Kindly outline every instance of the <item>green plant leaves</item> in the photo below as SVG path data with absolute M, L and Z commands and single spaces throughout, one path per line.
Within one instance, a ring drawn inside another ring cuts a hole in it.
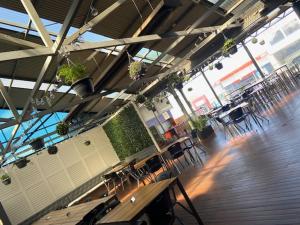
M 134 154 L 148 147 L 154 145 L 147 131 L 135 110 L 132 106 L 126 108 L 106 124 L 103 127 L 115 150 L 119 158 L 122 160 L 129 156 Z
M 81 79 L 85 78 L 87 76 L 86 67 L 82 64 L 64 64 L 59 68 L 58 72 L 57 77 L 63 82 L 70 85 Z

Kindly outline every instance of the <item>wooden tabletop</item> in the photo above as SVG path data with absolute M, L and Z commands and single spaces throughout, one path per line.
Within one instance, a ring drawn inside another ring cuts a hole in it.
M 144 209 L 148 205 L 161 193 L 168 188 L 171 184 L 175 182 L 177 178 L 172 178 L 163 181 L 150 184 L 139 189 L 131 196 L 127 198 L 124 202 L 122 202 L 115 208 L 100 220 L 97 224 L 110 224 L 133 221 Z M 131 203 L 131 197 L 135 197 L 135 202 Z
M 175 144 L 179 142 L 180 143 L 185 142 L 185 141 L 190 139 L 190 137 L 186 136 L 184 137 L 182 137 L 176 140 L 169 144 L 165 147 L 163 149 L 162 148 L 160 152 L 163 153 L 167 151 L 169 147 L 170 147 Z
M 112 168 L 106 173 L 104 174 L 116 173 L 120 171 L 129 166 L 129 163 L 127 162 L 125 162 Z
M 53 211 L 44 216 L 39 220 L 36 222 L 32 224 L 34 225 L 74 225 L 81 221 L 86 214 L 87 214 L 96 207 L 102 203 L 109 201 L 112 197 L 113 199 L 114 195 L 111 195 L 106 197 L 89 202 L 81 204 L 71 207 L 60 210 Z

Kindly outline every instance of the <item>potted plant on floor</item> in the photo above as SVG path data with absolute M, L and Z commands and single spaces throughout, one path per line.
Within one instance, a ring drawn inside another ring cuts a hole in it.
M 58 152 L 58 148 L 54 145 L 50 146 L 47 148 L 47 150 L 49 155 L 53 155 L 57 153 Z
M 11 180 L 10 176 L 6 173 L 1 176 L 1 180 L 4 185 L 8 185 L 11 184 Z
M 223 68 L 223 64 L 221 62 L 217 62 L 215 65 L 216 69 L 221 70 Z
M 208 120 L 206 116 L 202 115 L 192 120 L 192 123 L 194 128 L 192 131 L 192 136 L 193 138 L 197 138 L 197 137 L 201 139 L 202 140 L 207 138 L 211 136 L 214 132 L 214 131 L 211 125 L 209 123 L 208 125 Z
M 87 75 L 86 67 L 84 65 L 80 64 L 69 63 L 63 65 L 59 68 L 57 76 L 59 80 L 60 80 L 66 84 L 71 85 L 71 87 L 76 93 L 76 94 L 82 98 L 84 98 L 90 95 L 94 92 L 94 87 L 91 79 Z
M 69 131 L 69 124 L 65 122 L 61 122 L 57 124 L 56 129 L 57 134 L 61 136 L 67 135 Z
M 27 166 L 27 163 L 31 161 L 26 158 L 22 158 L 20 159 L 19 160 L 15 162 L 15 165 L 20 169 L 21 169 Z
M 142 78 L 145 74 L 146 70 L 146 67 L 144 63 L 140 61 L 133 61 L 129 64 L 128 71 L 129 69 L 129 74 L 130 78 L 134 80 L 138 80 Z
M 236 53 L 237 51 L 237 47 L 235 41 L 232 39 L 229 39 L 225 40 L 222 50 L 223 51 L 223 55 L 230 54 L 232 55 Z
M 44 140 L 41 138 L 37 138 L 33 140 L 28 144 L 31 145 L 32 149 L 34 150 L 38 150 L 44 147 Z

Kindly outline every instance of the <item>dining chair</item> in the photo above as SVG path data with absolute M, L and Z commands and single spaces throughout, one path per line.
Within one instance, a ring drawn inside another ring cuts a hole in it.
M 230 123 L 234 126 L 240 131 L 241 130 L 245 133 L 246 131 L 240 124 L 243 122 L 247 130 L 250 131 L 250 127 L 252 130 L 252 126 L 250 122 L 247 117 L 249 115 L 245 113 L 244 112 L 242 108 L 243 107 L 238 107 L 238 108 L 229 113 Z
M 227 134 L 228 134 L 232 137 L 234 137 L 234 132 L 232 131 L 230 125 L 231 127 L 231 121 L 226 121 L 219 117 L 215 117 L 216 121 L 222 126 L 224 132 L 225 138 L 226 140 L 227 138 Z
M 136 180 L 138 188 L 140 186 L 140 182 L 141 182 L 145 185 L 146 185 L 145 180 L 148 176 L 148 173 L 146 172 L 142 172 L 137 170 L 134 165 L 135 165 L 137 160 L 136 159 L 132 161 L 129 164 L 128 168 L 126 169 L 130 177 L 131 177 Z
M 181 144 L 178 142 L 169 147 L 167 151 L 170 153 L 172 164 L 180 175 L 181 171 L 176 164 L 177 161 L 180 165 L 182 169 L 185 169 L 185 167 L 181 161 L 180 160 L 181 157 L 183 156 L 188 165 L 190 164 L 186 157 L 182 148 L 181 149 Z
M 152 158 L 148 159 L 145 163 L 146 169 L 148 172 L 151 178 L 152 178 L 151 175 L 155 176 L 154 177 L 154 180 L 155 182 L 157 177 L 156 172 L 159 171 L 161 169 L 165 170 L 164 169 L 163 165 L 158 155 L 154 155 Z
M 110 188 L 110 183 L 114 184 L 113 185 L 113 189 L 115 193 L 117 192 L 117 188 L 119 184 L 121 184 L 123 191 L 124 189 L 124 181 L 121 175 L 120 177 L 116 172 L 113 172 L 103 175 L 104 181 L 104 183 L 107 189 L 108 193 L 111 191 Z
M 158 196 L 157 197 L 152 203 L 145 208 L 146 216 L 147 214 L 150 221 L 150 224 L 161 225 L 173 225 L 176 220 L 180 223 L 178 224 L 184 225 L 184 224 L 180 218 L 175 215 L 174 208 L 176 201 L 172 201 L 169 190 L 167 189 Z

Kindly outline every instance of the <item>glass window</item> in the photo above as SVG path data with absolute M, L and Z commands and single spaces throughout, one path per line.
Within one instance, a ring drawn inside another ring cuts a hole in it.
M 285 26 L 282 27 L 282 32 L 283 30 L 284 34 L 288 36 L 289 35 L 299 30 L 300 29 L 300 25 L 298 20 L 299 19 L 295 18 L 292 20 L 288 22 L 290 23 L 286 23 Z

